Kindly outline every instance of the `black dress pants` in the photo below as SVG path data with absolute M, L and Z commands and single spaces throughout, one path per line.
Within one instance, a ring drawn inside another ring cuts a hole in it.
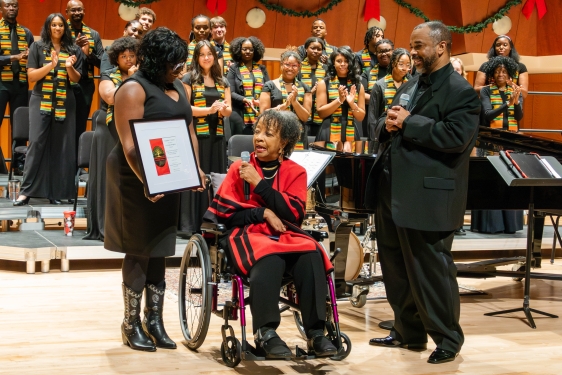
M 259 260 L 252 268 L 250 272 L 250 307 L 252 315 L 253 329 L 254 334 L 260 328 L 265 326 L 277 329 L 280 323 L 279 298 L 282 279 L 285 273 L 293 277 L 298 297 L 302 320 L 306 332 L 318 329 L 323 329 L 326 316 L 326 298 L 327 294 L 326 275 L 321 255 L 316 252 L 298 254 L 277 254 L 268 256 Z
M 395 321 L 390 336 L 403 343 L 426 343 L 428 334 L 439 348 L 458 353 L 465 339 L 459 323 L 460 311 L 460 300 L 456 276 L 457 270 L 452 258 L 451 249 L 454 235 L 454 231 L 442 232 L 422 231 L 397 226 L 392 220 L 390 181 L 388 171 L 383 170 L 379 176 L 378 194 L 376 216 L 377 242 L 386 292 L 388 301 L 394 311 Z
M 28 84 L 17 82 L 6 82 L 2 83 L 5 89 L 0 90 L 0 113 L 4 115 L 8 102 L 10 107 L 10 124 L 13 134 L 13 114 L 17 108 L 28 106 L 29 101 L 28 98 Z M 16 154 L 14 159 L 12 159 L 17 168 L 23 169 L 24 155 L 22 154 Z M 0 155 L 1 160 L 0 167 L 0 173 L 7 173 L 7 170 L 5 166 L 3 155 Z M 26 142 L 24 141 L 16 141 L 16 147 L 21 146 L 25 146 Z
M 76 101 L 76 152 L 78 152 L 79 138 L 86 130 L 95 88 L 93 80 L 83 80 L 78 84 L 72 86 Z

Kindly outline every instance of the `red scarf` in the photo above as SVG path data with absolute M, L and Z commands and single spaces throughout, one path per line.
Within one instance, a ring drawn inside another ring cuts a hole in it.
M 333 268 L 323 248 L 299 227 L 304 217 L 307 188 L 307 177 L 304 168 L 286 158 L 279 167 L 278 172 L 273 181 L 272 187 L 282 193 L 288 206 L 297 219 L 295 224 L 282 220 L 287 227 L 287 231 L 282 233 L 275 231 L 266 221 L 258 224 L 252 224 L 241 227 L 230 228 L 229 243 L 238 269 L 245 275 L 249 275 L 250 270 L 257 261 L 268 255 L 283 253 L 303 253 L 319 251 L 322 256 L 326 272 L 330 272 Z M 230 167 L 227 175 L 204 217 L 205 221 L 224 223 L 235 213 L 241 210 L 254 208 L 265 207 L 265 203 L 260 196 L 251 189 L 249 201 L 244 200 L 243 184 L 239 174 L 240 161 L 236 161 Z M 263 179 L 263 173 L 253 152 L 250 161 Z M 269 237 L 276 236 L 278 241 Z

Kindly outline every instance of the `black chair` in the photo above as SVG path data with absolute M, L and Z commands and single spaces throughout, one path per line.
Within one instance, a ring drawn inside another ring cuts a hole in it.
M 103 115 L 105 119 L 106 113 L 106 111 L 99 109 L 92 114 L 91 125 L 91 131 L 95 131 L 97 124 L 97 118 L 99 115 Z
M 79 184 L 81 181 L 87 183 L 89 178 L 89 173 L 83 170 L 86 168 L 89 168 L 90 156 L 94 132 L 92 131 L 87 131 L 82 133 L 79 139 L 78 152 L 77 165 L 78 169 L 75 178 L 75 182 L 76 192 L 74 201 L 74 205 L 73 209 L 75 212 L 77 208 L 78 196 Z M 86 192 L 87 194 L 87 187 Z
M 253 141 L 253 135 L 242 135 L 238 134 L 233 136 L 229 138 L 227 148 L 227 156 L 240 157 L 241 153 L 244 151 L 252 152 L 254 150 Z M 230 165 L 231 161 L 229 160 L 228 164 Z
M 26 155 L 28 149 L 28 145 L 22 146 L 16 146 L 17 141 L 27 142 L 29 139 L 29 107 L 20 107 L 15 110 L 13 118 L 14 122 L 13 126 L 12 141 L 12 161 L 10 165 L 9 180 L 13 179 L 12 178 L 13 172 L 15 168 L 15 154 L 21 154 Z

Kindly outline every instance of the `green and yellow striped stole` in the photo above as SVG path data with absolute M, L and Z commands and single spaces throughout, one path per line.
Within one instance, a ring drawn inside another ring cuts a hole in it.
M 301 64 L 301 81 L 307 85 L 312 89 L 312 69 L 310 63 L 306 57 Z M 312 104 L 311 116 L 308 120 L 309 122 L 312 117 L 312 121 L 317 125 L 321 125 L 322 121 L 316 110 L 316 106 L 315 99 Z M 317 67 L 314 75 L 317 82 L 323 79 L 326 75 L 326 71 L 321 63 L 317 63 Z
M 496 109 L 503 105 L 503 101 L 500 92 L 499 88 L 495 85 L 490 85 L 490 99 L 493 109 Z M 514 105 L 508 107 L 508 130 L 514 132 L 518 132 L 518 123 L 514 116 Z M 498 128 L 502 129 L 504 122 L 504 113 L 502 112 L 495 118 L 494 118 L 490 124 L 490 128 Z M 506 88 L 505 92 L 507 103 L 509 101 L 513 92 L 512 88 L 508 85 Z
M 249 69 L 244 65 L 239 65 L 239 70 L 241 74 L 244 92 L 244 97 L 251 100 L 258 99 L 261 93 L 264 84 L 263 79 L 263 73 L 260 68 L 258 64 L 253 64 L 252 71 L 254 78 L 253 80 Z M 244 125 L 253 125 L 255 119 L 255 115 L 254 111 L 250 106 L 246 104 L 244 114 Z M 260 107 L 255 107 L 257 111 Z
M 329 44 L 328 43 L 328 42 L 324 40 L 325 44 L 325 49 L 326 53 L 328 56 L 332 53 L 335 48 L 335 47 Z
M 388 110 L 388 109 L 394 98 L 396 94 L 397 89 L 396 88 L 392 74 L 389 74 L 385 76 L 384 80 L 385 84 L 384 97 L 385 106 L 384 111 Z M 407 78 L 405 77 L 404 76 L 402 83 L 403 83 L 407 82 Z
M 93 54 L 92 53 L 95 47 L 95 42 L 92 36 L 92 32 L 90 28 L 83 23 L 82 24 L 82 30 L 81 34 L 85 35 L 88 39 L 89 47 L 89 54 Z M 94 75 L 94 65 L 92 65 L 88 64 L 88 77 L 89 79 L 93 79 Z M 77 36 L 77 35 L 74 34 L 70 20 L 66 20 L 69 26 L 72 33 L 73 40 L 75 40 Z
M 350 108 L 348 111 L 345 127 L 345 139 L 341 140 L 342 126 L 342 104 L 331 114 L 330 137 L 330 143 L 326 143 L 326 148 L 334 149 L 334 142 L 346 142 L 344 141 L 354 142 L 355 138 L 354 115 Z M 338 76 L 336 76 L 330 80 L 328 84 L 328 94 L 329 102 L 331 102 L 338 99 L 339 95 L 338 87 L 340 86 Z M 346 86 L 349 88 L 352 84 L 348 77 Z M 358 98 L 358 92 L 355 93 L 355 102 Z
M 11 55 L 12 44 L 11 41 L 10 28 L 8 23 L 2 18 L 0 21 L 0 48 L 3 55 Z M 28 46 L 25 31 L 18 23 L 16 26 L 16 31 L 18 43 L 18 48 L 19 52 L 23 52 Z M 0 75 L 1 82 L 9 82 L 14 81 L 13 71 L 11 69 L 11 63 L 3 66 Z M 21 59 L 19 62 L 20 69 L 18 78 L 20 82 L 27 83 L 27 59 Z
M 191 64 L 193 57 L 194 52 L 197 42 L 195 39 L 191 41 L 188 46 L 188 55 L 186 63 L 186 65 L 188 68 Z
M 230 45 L 229 43 L 225 41 L 223 45 L 224 49 L 223 50 L 223 63 L 224 65 L 223 70 L 225 77 L 227 74 L 229 69 L 229 65 L 234 62 L 233 61 L 230 51 Z
M 65 64 L 70 55 L 66 52 L 61 50 L 58 55 L 58 67 L 50 70 L 43 80 L 42 87 L 42 97 L 40 105 L 40 113 L 47 115 L 51 115 L 54 110 L 55 121 L 64 121 L 66 117 L 66 112 L 65 103 L 67 95 L 66 84 L 68 76 Z M 45 58 L 44 66 L 50 65 L 52 60 L 51 57 L 51 51 L 44 50 Z
M 110 73 L 110 78 L 113 83 L 117 89 L 123 82 L 121 72 L 119 68 L 118 67 L 114 72 Z M 106 125 L 109 125 L 110 123 L 113 119 L 114 110 L 114 106 L 113 104 L 109 104 L 106 116 Z
M 363 71 L 369 71 L 368 80 L 367 90 L 366 92 L 370 93 L 374 85 L 378 79 L 379 65 L 377 64 L 373 64 L 368 49 L 363 49 L 361 56 Z
M 204 83 L 199 84 L 197 83 L 191 83 L 192 91 L 193 103 L 195 107 L 203 108 L 207 107 L 206 100 L 204 95 L 205 89 Z M 194 117 L 196 128 L 197 137 L 198 136 L 208 137 L 210 135 L 209 126 L 207 120 L 207 116 L 202 116 L 198 117 Z M 216 136 L 224 136 L 224 120 L 220 113 L 218 113 L 218 123 L 217 125 Z M 215 86 L 220 96 L 220 100 L 224 100 L 225 96 L 225 87 L 220 85 L 215 81 Z

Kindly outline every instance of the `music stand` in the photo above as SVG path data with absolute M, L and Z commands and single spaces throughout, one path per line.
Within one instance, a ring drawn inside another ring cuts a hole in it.
M 329 151 L 307 150 L 294 150 L 290 156 L 289 159 L 303 167 L 307 173 L 307 189 L 309 189 L 333 159 L 336 153 Z
M 530 272 L 532 259 L 532 255 L 534 232 L 534 189 L 549 186 L 562 186 L 562 178 L 517 178 L 505 163 L 501 160 L 500 156 L 488 156 L 487 158 L 508 185 L 514 187 L 530 187 L 530 197 L 528 213 L 528 219 L 526 257 L 524 293 L 523 307 L 487 313 L 483 314 L 487 316 L 492 316 L 509 313 L 523 311 L 528 321 L 531 328 L 536 329 L 536 327 L 531 312 L 554 318 L 558 318 L 558 316 L 532 308 L 530 306 Z M 541 157 L 546 160 L 559 175 L 562 175 L 562 165 L 553 157 Z M 530 157 L 536 157 L 533 155 L 526 155 Z

